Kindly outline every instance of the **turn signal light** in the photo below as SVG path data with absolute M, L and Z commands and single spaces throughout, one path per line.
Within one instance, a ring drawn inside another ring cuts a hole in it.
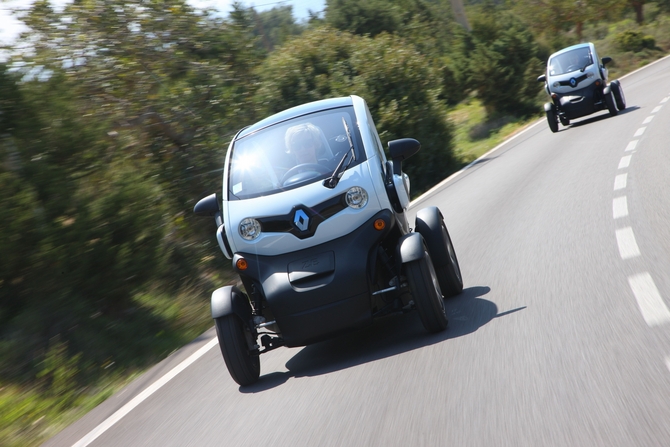
M 382 219 L 378 219 L 374 221 L 374 228 L 379 231 L 383 230 L 385 228 L 386 222 Z
M 599 86 L 601 84 L 600 80 L 596 80 L 595 83 L 596 86 Z
M 248 264 L 246 260 L 243 258 L 239 258 L 236 262 L 236 268 L 239 270 L 245 270 L 248 268 Z

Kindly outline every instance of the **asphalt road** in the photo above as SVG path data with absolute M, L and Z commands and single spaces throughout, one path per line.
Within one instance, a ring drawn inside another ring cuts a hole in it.
M 450 326 L 443 334 L 426 335 L 416 314 L 385 319 L 362 331 L 304 348 L 280 349 L 262 356 L 262 378 L 257 385 L 241 389 L 229 376 L 211 331 L 181 350 L 45 444 L 49 446 L 498 446 L 670 446 L 670 187 L 670 57 L 621 79 L 629 107 L 614 118 L 603 111 L 552 134 L 543 120 L 415 201 L 413 210 L 434 204 L 442 210 L 461 264 L 465 287 L 463 294 L 447 301 Z

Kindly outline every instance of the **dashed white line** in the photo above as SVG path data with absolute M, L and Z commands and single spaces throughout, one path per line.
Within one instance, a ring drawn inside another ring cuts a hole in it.
M 658 106 L 654 108 L 651 113 L 655 113 L 661 110 L 662 107 L 660 106 Z
M 621 158 L 618 168 L 619 169 L 621 169 L 629 167 L 630 164 L 631 156 L 629 155 Z
M 638 129 L 637 130 L 634 135 L 634 137 L 637 137 L 642 136 L 646 129 L 646 127 L 642 127 Z
M 620 174 L 615 177 L 614 188 L 615 191 L 620 190 L 626 188 L 627 184 L 627 175 L 625 172 L 624 174 Z
M 633 140 L 629 142 L 625 150 L 626 152 L 629 151 L 635 150 L 636 146 L 637 146 L 638 140 Z
M 616 231 L 616 237 L 620 255 L 623 260 L 628 259 L 640 256 L 640 251 L 635 239 L 633 231 L 631 227 L 625 227 Z
M 650 115 L 652 116 L 648 116 L 643 122 L 643 124 L 647 124 L 651 122 L 653 120 L 654 116 L 655 115 Z
M 618 197 L 613 200 L 613 218 L 616 219 L 628 216 L 627 198 L 624 196 L 622 197 Z
M 670 311 L 665 304 L 650 274 L 646 272 L 628 277 L 628 281 L 641 311 L 643 317 L 649 326 L 654 326 L 670 322 Z
M 670 97 L 666 97 L 664 98 L 659 102 L 663 103 L 667 102 L 669 98 Z

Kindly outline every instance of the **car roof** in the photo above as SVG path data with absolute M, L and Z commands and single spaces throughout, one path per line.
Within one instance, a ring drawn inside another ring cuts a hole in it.
M 582 43 L 570 46 L 562 49 L 552 54 L 550 58 L 560 54 L 564 53 L 580 48 L 589 47 L 589 48 L 593 46 L 593 44 L 589 42 L 585 43 Z
M 320 100 L 293 107 L 270 116 L 256 123 L 241 130 L 235 138 L 239 139 L 249 135 L 259 130 L 267 127 L 296 117 L 313 113 L 318 111 L 354 105 L 351 97 L 340 97 L 335 98 Z

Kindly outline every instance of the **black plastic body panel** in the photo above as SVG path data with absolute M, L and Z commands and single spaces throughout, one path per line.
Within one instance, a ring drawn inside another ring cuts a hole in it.
M 351 233 L 345 236 L 314 247 L 276 256 L 261 256 L 249 253 L 236 253 L 247 260 L 248 268 L 244 271 L 238 271 L 245 284 L 250 281 L 260 285 L 267 305 L 281 331 L 286 346 L 292 347 L 310 344 L 372 323 L 371 285 L 373 268 L 378 246 L 396 225 L 395 218 L 391 210 L 382 210 Z M 386 226 L 382 231 L 374 229 L 373 222 L 380 218 L 385 220 Z
M 578 118 L 592 114 L 605 108 L 602 99 L 602 86 L 597 86 L 593 84 L 581 89 L 576 89 L 569 94 L 559 95 L 557 107 L 557 112 L 569 119 L 573 119 Z M 575 98 L 581 98 L 576 101 Z

